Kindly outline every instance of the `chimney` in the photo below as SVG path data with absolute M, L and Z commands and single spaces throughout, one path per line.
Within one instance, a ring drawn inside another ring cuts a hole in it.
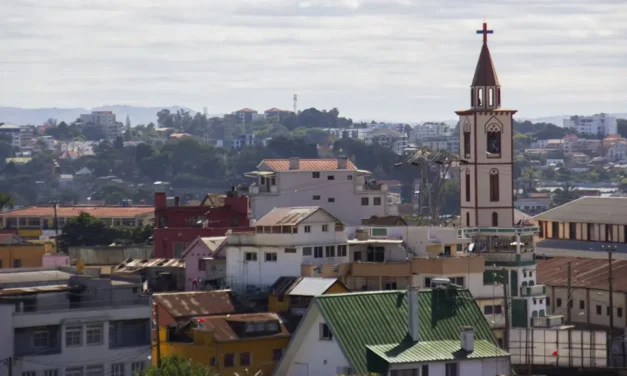
M 179 196 L 175 196 L 174 201 L 174 206 L 178 207 L 180 203 L 180 198 Z
M 293 157 L 289 158 L 289 170 L 299 170 L 300 166 L 299 165 L 299 158 L 297 157 Z
M 461 349 L 464 351 L 468 353 L 472 353 L 474 350 L 474 328 L 472 327 L 462 327 L 461 332 Z
M 413 283 L 413 276 L 412 281 L 408 289 L 408 331 L 413 341 L 419 341 L 420 339 L 419 333 L 420 327 L 419 302 L 419 287 Z
M 167 202 L 166 193 L 164 192 L 155 192 L 154 199 L 154 205 L 155 209 L 162 209 L 166 207 L 167 206 Z
M 340 156 L 337 161 L 337 169 L 340 170 L 345 170 L 348 168 L 347 165 L 347 157 L 345 156 Z

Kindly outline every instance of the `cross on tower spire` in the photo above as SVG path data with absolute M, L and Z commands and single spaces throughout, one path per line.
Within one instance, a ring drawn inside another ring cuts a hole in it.
M 492 34 L 495 32 L 492 30 L 488 30 L 486 21 L 485 23 L 484 21 L 482 30 L 477 30 L 476 33 L 479 34 L 483 34 L 483 43 L 486 44 L 487 42 L 487 36 L 488 34 Z

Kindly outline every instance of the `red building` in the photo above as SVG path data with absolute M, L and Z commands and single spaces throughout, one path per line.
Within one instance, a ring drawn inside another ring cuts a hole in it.
M 249 204 L 248 197 L 239 195 L 236 191 L 230 191 L 225 196 L 209 195 L 199 206 L 181 206 L 179 197 L 175 197 L 174 206 L 168 206 L 166 194 L 162 192 L 155 193 L 154 207 L 155 225 L 153 238 L 154 250 L 154 258 L 179 258 L 186 246 L 198 237 L 224 236 L 229 229 L 236 231 L 250 231 L 249 224 Z

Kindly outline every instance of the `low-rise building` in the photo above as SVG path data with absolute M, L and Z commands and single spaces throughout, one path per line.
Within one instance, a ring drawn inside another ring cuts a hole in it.
M 510 370 L 510 358 L 508 353 L 499 348 L 487 322 L 468 291 L 449 286 L 445 288 L 425 289 L 412 288 L 407 291 L 386 291 L 316 296 L 302 321 L 276 371 L 275 375 L 306 375 L 369 374 L 374 373 L 382 375 L 487 375 L 507 374 Z
M 9 124 L 2 124 L 0 127 L 0 135 L 7 136 L 5 137 L 10 138 L 12 146 L 18 148 L 21 146 L 20 139 L 20 126 Z
M 605 136 L 617 133 L 617 121 L 616 117 L 602 113 L 589 116 L 573 116 L 563 121 L 565 128 L 574 128 L 578 133 L 599 136 Z
M 314 297 L 327 294 L 346 293 L 351 291 L 337 278 L 286 277 L 280 277 L 270 288 L 268 299 L 268 307 L 269 311 L 278 313 L 287 312 L 293 315 L 300 316 L 304 315 L 311 303 Z
M 551 197 L 521 197 L 514 200 L 514 205 L 516 209 L 521 211 L 524 213 L 532 215 L 535 214 L 540 213 L 549 209 L 551 205 Z
M 143 284 L 146 291 L 153 292 L 157 292 L 180 291 L 184 290 L 185 266 L 184 261 L 177 259 L 129 259 L 111 269 L 111 274 L 120 276 L 133 277 Z
M 202 290 L 209 288 L 218 288 L 223 284 L 226 277 L 226 260 L 224 254 L 218 254 L 219 251 L 223 249 L 226 242 L 226 236 L 218 237 L 199 237 L 186 248 L 181 257 L 184 261 L 185 265 L 185 280 L 184 287 L 185 291 Z
M 122 125 L 116 121 L 116 115 L 111 111 L 93 111 L 89 114 L 81 114 L 80 119 L 83 124 L 88 127 L 91 126 L 100 128 L 101 131 L 108 140 L 114 140 L 122 134 Z
M 256 120 L 263 118 L 264 114 L 259 114 L 258 111 L 248 108 L 242 108 L 242 109 L 232 112 L 232 115 L 238 117 L 243 124 L 249 124 Z
M 381 128 L 373 131 L 367 135 L 364 141 L 367 144 L 376 144 L 383 147 L 388 148 L 395 152 L 396 154 L 401 155 L 403 154 L 403 150 L 408 146 L 408 137 L 404 133 L 391 129 L 385 128 Z
M 43 255 L 54 250 L 52 244 L 45 243 L 41 244 L 23 242 L 16 244 L 4 244 L 0 245 L 0 268 L 38 268 L 42 266 Z

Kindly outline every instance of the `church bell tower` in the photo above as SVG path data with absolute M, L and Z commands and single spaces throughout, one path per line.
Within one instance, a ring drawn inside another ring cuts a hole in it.
M 456 112 L 459 117 L 460 157 L 461 227 L 509 227 L 514 225 L 513 185 L 513 116 L 517 110 L 501 109 L 501 88 L 487 43 L 487 35 L 493 33 L 484 22 L 483 29 L 476 32 L 483 35 L 483 42 L 470 91 L 470 109 Z

